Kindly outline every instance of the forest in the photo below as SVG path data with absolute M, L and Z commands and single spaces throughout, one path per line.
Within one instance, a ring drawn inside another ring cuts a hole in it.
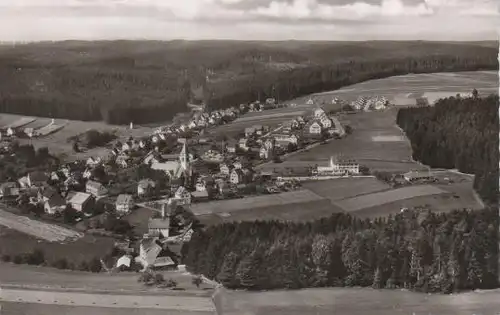
M 396 215 L 374 220 L 361 220 L 346 213 L 337 213 L 328 218 L 299 223 L 271 221 L 239 222 L 226 223 L 195 232 L 183 251 L 183 260 L 189 271 L 215 280 L 232 289 L 262 290 L 287 288 L 292 289 L 319 287 L 345 287 L 358 286 L 389 289 L 404 288 L 422 292 L 435 292 L 448 293 L 479 288 L 492 288 L 498 285 L 498 215 L 497 208 L 476 211 L 458 210 L 447 213 L 436 213 L 426 209 L 413 209 Z
M 433 106 L 400 109 L 397 116 L 397 123 L 404 131 L 411 143 L 414 159 L 435 168 L 457 169 L 462 172 L 475 175 L 474 182 L 474 188 L 484 201 L 492 205 L 498 205 L 499 162 L 499 128 L 498 109 L 499 99 L 498 95 L 491 95 L 487 97 L 480 97 L 476 96 L 469 97 L 452 97 L 441 99 Z
M 331 90 L 367 80 L 411 73 L 487 70 L 498 69 L 497 50 L 494 46 L 475 43 L 401 42 L 362 42 L 358 43 L 328 42 L 240 42 L 236 45 L 229 41 L 173 41 L 167 42 L 139 41 L 80 42 L 65 42 L 18 45 L 0 50 L 0 112 L 58 118 L 94 121 L 103 120 L 112 124 L 144 123 L 170 120 L 176 113 L 187 111 L 187 102 L 205 101 L 210 108 L 223 108 L 273 97 L 281 101 L 316 92 Z

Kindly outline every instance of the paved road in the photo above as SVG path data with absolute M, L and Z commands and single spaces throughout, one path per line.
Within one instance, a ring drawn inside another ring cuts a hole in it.
M 0 302 L 32 303 L 71 306 L 96 307 L 123 308 L 157 309 L 182 311 L 191 312 L 214 312 L 215 308 L 210 298 L 206 297 L 168 296 L 148 295 L 98 294 L 75 292 L 49 291 L 21 289 L 2 288 L 0 291 Z

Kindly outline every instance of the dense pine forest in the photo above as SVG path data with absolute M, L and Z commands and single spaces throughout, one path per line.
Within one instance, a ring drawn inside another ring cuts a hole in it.
M 166 42 L 145 41 L 69 42 L 43 43 L 1 47 L 0 56 L 0 112 L 83 120 L 103 120 L 112 124 L 144 123 L 168 120 L 178 112 L 186 111 L 187 101 L 205 101 L 212 108 L 222 108 L 272 97 L 283 101 L 311 93 L 334 89 L 367 80 L 411 73 L 454 71 L 494 70 L 498 68 L 496 47 L 479 43 L 397 42 L 252 42 L 204 41 L 174 41 Z
M 225 223 L 195 232 L 190 242 L 184 250 L 184 261 L 191 272 L 203 274 L 222 283 L 225 287 L 253 290 L 288 288 L 293 289 L 315 287 L 371 286 L 375 288 L 405 288 L 425 292 L 441 292 L 446 293 L 478 288 L 490 288 L 498 286 L 498 212 L 496 208 L 484 210 L 469 212 L 465 210 L 448 213 L 436 213 L 426 210 L 410 210 L 392 217 L 363 221 L 347 214 L 338 213 L 326 218 L 306 223 L 267 221 Z
M 496 205 L 498 201 L 498 192 L 499 130 L 498 109 L 499 99 L 497 94 L 485 98 L 473 97 L 466 98 L 452 97 L 439 100 L 435 106 L 402 109 L 398 112 L 397 123 L 404 131 L 411 142 L 414 159 L 432 167 L 439 168 L 457 169 L 462 172 L 475 175 L 474 188 L 486 202 Z

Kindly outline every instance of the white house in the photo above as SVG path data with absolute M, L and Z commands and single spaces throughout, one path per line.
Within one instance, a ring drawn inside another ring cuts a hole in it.
M 221 163 L 219 166 L 219 170 L 221 174 L 225 175 L 229 175 L 230 174 L 230 170 L 229 166 L 225 163 Z
M 306 101 L 306 105 L 313 105 L 314 103 L 313 99 L 311 98 L 310 98 Z
M 101 163 L 101 158 L 99 157 L 93 158 L 95 157 L 89 157 L 86 162 L 86 165 L 89 167 L 95 167 Z
M 296 145 L 298 144 L 298 137 L 294 134 L 277 134 L 273 136 L 276 142 L 279 142 L 280 144 L 285 143 L 292 143 Z
M 124 151 L 129 151 L 131 150 L 131 146 L 126 142 L 125 141 L 122 145 L 121 149 L 122 153 Z
M 170 237 L 169 236 L 170 224 L 171 223 L 170 218 L 170 214 L 167 208 L 171 205 L 162 204 L 161 214 L 161 218 L 150 218 L 148 224 L 148 235 L 150 236 L 157 237 L 162 236 L 166 238 Z
M 262 146 L 260 149 L 259 153 L 259 157 L 262 159 L 268 159 L 272 154 L 273 149 L 271 148 L 267 148 L 266 146 Z
M 245 175 L 242 169 L 234 169 L 231 173 L 230 178 L 230 182 L 233 184 L 240 184 L 244 181 L 244 177 Z
M 248 143 L 248 139 L 246 138 L 241 138 L 238 143 L 239 148 L 245 151 L 249 151 L 247 150 L 249 149 L 247 145 Z
M 317 135 L 321 134 L 322 130 L 322 128 L 321 124 L 317 121 L 312 121 L 309 125 L 308 123 L 307 129 L 308 133 L 312 135 Z
M 115 205 L 116 211 L 120 213 L 127 213 L 131 211 L 134 205 L 134 203 L 132 195 L 124 194 L 120 194 L 117 198 Z
M 321 123 L 323 128 L 326 129 L 328 129 L 332 127 L 332 120 L 325 115 L 320 118 L 320 123 Z

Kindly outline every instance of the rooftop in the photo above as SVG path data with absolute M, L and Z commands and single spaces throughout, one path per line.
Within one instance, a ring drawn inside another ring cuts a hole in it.
M 91 195 L 86 193 L 80 192 L 76 192 L 70 197 L 69 202 L 72 204 L 82 204 L 86 202 L 91 196 Z

